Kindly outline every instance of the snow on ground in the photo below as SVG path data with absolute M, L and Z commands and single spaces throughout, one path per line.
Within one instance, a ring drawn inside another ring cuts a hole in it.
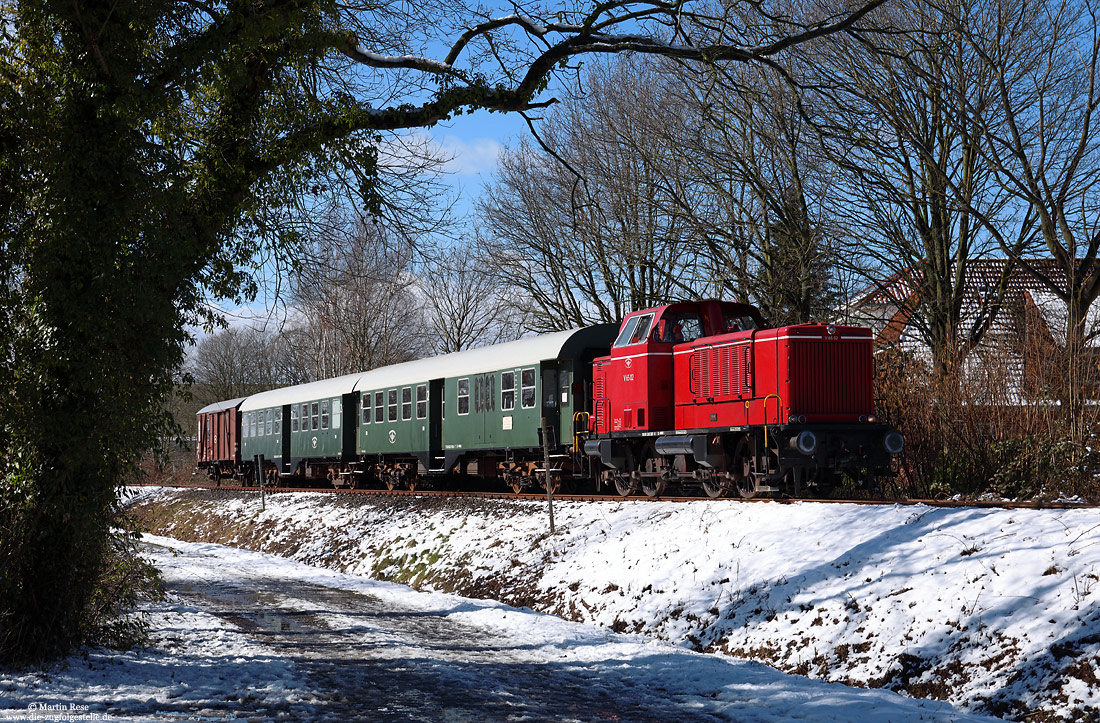
M 315 494 L 270 494 L 263 512 L 255 495 L 164 490 L 133 505 L 156 532 L 275 552 L 347 573 L 503 601 L 626 632 L 647 633 L 696 650 L 724 652 L 824 680 L 900 690 L 915 697 L 938 698 L 985 713 L 1030 720 L 1079 720 L 1100 718 L 1100 610 L 1092 596 L 1100 575 L 1100 517 L 1092 510 L 1007 510 L 821 504 L 655 503 L 556 503 L 558 535 L 548 536 L 543 502 L 351 497 Z
M 545 720 L 550 716 L 504 715 L 504 710 L 529 711 L 523 696 L 549 695 L 558 712 L 562 701 L 553 699 L 557 680 L 583 682 L 585 694 L 614 707 L 626 705 L 629 720 L 848 721 L 987 721 L 941 702 L 913 700 L 885 691 L 863 690 L 783 674 L 758 663 L 692 652 L 638 635 L 626 635 L 492 602 L 428 593 L 312 567 L 268 555 L 219 546 L 148 536 L 154 560 L 176 591 L 197 586 L 198 601 L 237 585 L 267 587 L 265 599 L 275 611 L 298 602 L 328 638 L 316 646 L 327 658 L 339 632 L 343 667 L 332 671 L 338 685 L 358 682 L 351 668 L 360 658 L 390 661 L 416 656 L 439 678 L 425 703 L 459 721 L 469 709 L 440 707 L 439 699 L 460 686 L 459 701 L 471 690 L 506 700 L 488 719 Z M 246 635 L 226 620 L 241 618 L 240 610 L 213 616 L 177 599 L 151 608 L 156 645 L 149 650 L 114 655 L 94 650 L 87 661 L 75 658 L 45 673 L 17 674 L 0 681 L 0 720 L 71 720 L 73 710 L 88 720 L 217 720 L 241 717 L 253 720 L 432 720 L 413 711 L 394 712 L 391 696 L 407 696 L 408 677 L 392 676 L 403 690 L 387 690 L 369 666 L 371 690 L 350 694 L 347 708 L 336 707 L 308 671 L 310 660 L 293 636 Z M 554 720 L 600 720 L 606 710 L 581 708 L 569 715 L 553 715 Z M 350 591 L 337 610 L 309 589 Z M 393 627 L 406 633 L 419 629 L 434 636 L 431 640 L 398 640 Z M 487 649 L 470 642 L 477 638 L 492 641 Z M 448 638 L 448 630 L 462 635 L 461 645 Z

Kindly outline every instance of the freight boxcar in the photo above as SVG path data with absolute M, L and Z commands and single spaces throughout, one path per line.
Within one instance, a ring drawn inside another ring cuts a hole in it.
M 196 415 L 197 428 L 196 445 L 197 466 L 206 472 L 212 482 L 219 483 L 221 479 L 233 476 L 241 464 L 241 447 L 240 443 L 241 423 L 239 408 L 246 398 L 238 398 L 208 405 L 199 410 Z

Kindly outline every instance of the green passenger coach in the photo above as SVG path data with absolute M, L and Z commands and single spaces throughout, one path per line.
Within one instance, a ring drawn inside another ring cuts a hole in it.
M 575 445 L 575 433 L 585 428 L 585 410 L 590 408 L 592 358 L 607 353 L 618 326 L 608 324 L 521 339 L 513 342 L 380 368 L 375 370 L 257 394 L 242 403 L 242 460 L 247 464 L 263 454 L 265 476 L 274 483 L 283 478 L 327 479 L 337 486 L 356 486 L 373 482 L 414 489 L 425 480 L 451 473 L 475 472 L 480 476 L 497 477 L 518 491 L 535 483 L 543 466 L 542 436 L 545 432 L 558 480 L 568 480 L 577 465 L 586 461 Z

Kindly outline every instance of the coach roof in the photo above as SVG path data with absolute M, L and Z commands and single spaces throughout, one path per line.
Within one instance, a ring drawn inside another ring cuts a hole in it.
M 247 398 L 240 411 L 247 411 L 338 396 L 356 391 L 365 391 L 424 383 L 432 379 L 458 377 L 535 364 L 547 359 L 571 358 L 587 347 L 608 347 L 618 326 L 609 324 L 540 335 L 500 344 L 392 365 L 365 372 L 260 393 Z
M 239 406 L 247 397 L 239 398 L 217 402 L 206 406 L 196 412 L 196 414 L 201 414 L 222 411 Z

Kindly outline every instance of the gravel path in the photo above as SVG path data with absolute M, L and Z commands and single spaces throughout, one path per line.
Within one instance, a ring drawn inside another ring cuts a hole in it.
M 445 615 L 398 608 L 372 595 L 238 572 L 229 577 L 223 567 L 204 569 L 202 556 L 182 552 L 174 557 L 158 556 L 170 592 L 205 611 L 225 619 L 282 658 L 290 660 L 305 677 L 318 700 L 257 712 L 264 718 L 308 717 L 315 720 L 428 721 L 509 720 L 652 721 L 716 719 L 677 701 L 673 692 L 634 685 L 627 660 L 610 679 L 604 666 L 599 672 L 576 662 L 556 664 L 526 655 L 532 644 L 500 637 L 498 633 L 450 621 Z

